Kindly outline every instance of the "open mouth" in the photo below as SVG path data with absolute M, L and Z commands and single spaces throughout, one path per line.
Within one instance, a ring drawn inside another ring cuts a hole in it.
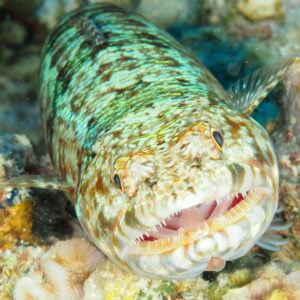
M 194 231 L 201 227 L 201 225 L 205 224 L 217 219 L 217 218 L 226 214 L 233 211 L 233 209 L 247 202 L 249 191 L 246 192 L 241 192 L 229 197 L 222 199 L 219 201 L 215 200 L 208 203 L 195 205 L 189 208 L 183 209 L 173 214 L 167 218 L 161 221 L 161 223 L 157 225 L 153 228 L 136 239 L 135 242 L 143 243 L 148 242 L 152 242 L 164 239 L 170 240 L 168 239 L 178 236 L 183 232 L 190 231 Z

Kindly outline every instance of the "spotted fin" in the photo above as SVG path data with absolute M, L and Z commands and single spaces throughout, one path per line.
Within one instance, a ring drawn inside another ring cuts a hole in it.
M 283 238 L 282 232 L 284 232 L 288 230 L 291 226 L 291 224 L 287 223 L 283 219 L 281 214 L 282 210 L 280 205 L 279 207 L 272 222 L 267 230 L 256 244 L 260 247 L 266 250 L 271 251 L 279 251 L 281 247 L 282 246 L 286 245 L 288 243 L 288 239 L 284 237 Z
M 71 192 L 73 191 L 73 187 L 63 180 L 58 178 L 48 177 L 43 177 L 39 175 L 36 176 L 32 175 L 26 175 L 22 176 L 14 177 L 10 179 L 0 179 L 0 191 L 4 192 L 5 191 L 11 190 L 17 188 L 36 188 L 45 189 L 62 190 L 67 192 Z
M 91 43 L 92 44 L 96 47 L 103 45 L 104 46 L 108 42 L 102 30 L 95 24 L 91 18 L 86 17 L 82 17 L 78 18 L 77 15 L 75 19 L 74 17 L 74 23 L 75 27 L 79 29 L 81 33 L 84 37 L 86 41 Z
M 253 73 L 238 81 L 229 87 L 229 99 L 225 101 L 228 105 L 234 109 L 242 112 L 249 115 L 261 102 L 267 95 L 280 81 L 284 79 L 287 74 L 291 69 L 297 65 L 300 70 L 300 57 L 296 57 L 285 60 L 280 63 L 262 68 L 257 70 Z

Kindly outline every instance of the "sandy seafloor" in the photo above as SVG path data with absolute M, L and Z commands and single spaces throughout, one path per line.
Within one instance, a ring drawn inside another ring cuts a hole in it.
M 123 272 L 106 260 L 92 248 L 93 260 L 101 262 L 96 269 L 80 266 L 77 273 L 86 268 L 84 276 L 76 278 L 76 285 L 70 284 L 69 279 L 74 261 L 62 258 L 70 264 L 61 264 L 59 281 L 45 271 L 45 258 L 66 245 L 57 241 L 85 236 L 76 219 L 73 207 L 62 193 L 44 190 L 15 189 L 8 195 L 3 195 L 0 189 L 0 299 L 11 299 L 16 282 L 15 299 L 300 299 L 300 150 L 300 72 L 299 68 L 287 77 L 256 110 L 253 115 L 270 133 L 274 143 L 280 167 L 280 201 L 282 209 L 277 218 L 285 224 L 290 224 L 290 228 L 279 233 L 281 239 L 286 239 L 286 243 L 277 251 L 269 251 L 256 247 L 244 257 L 228 264 L 221 273 L 205 272 L 203 276 L 190 281 L 172 281 L 148 280 Z M 300 0 L 202 0 L 115 0 L 110 2 L 122 5 L 142 14 L 159 26 L 166 29 L 188 48 L 206 65 L 225 87 L 239 78 L 259 67 L 278 62 L 283 58 L 300 55 Z M 38 71 L 42 47 L 46 37 L 61 16 L 84 2 L 77 0 L 0 0 L 0 177 L 10 177 L 22 174 L 42 174 L 51 175 L 53 171 L 44 146 L 38 106 Z M 82 243 L 82 250 L 91 247 L 86 240 L 70 240 L 69 248 Z M 36 298 L 30 291 L 41 291 Z

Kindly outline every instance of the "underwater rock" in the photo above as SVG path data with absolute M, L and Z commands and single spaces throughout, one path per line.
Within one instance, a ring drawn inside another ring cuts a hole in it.
M 8 300 L 12 299 L 12 291 L 18 278 L 31 271 L 34 266 L 41 256 L 47 251 L 47 247 L 34 245 L 35 246 L 30 246 L 23 243 L 20 243 L 17 248 L 10 250 L 0 251 L 0 263 L 1 269 L 0 282 L 0 300 Z
M 23 45 L 27 36 L 27 32 L 24 26 L 18 22 L 8 19 L 7 19 L 0 23 L 0 34 L 4 42 L 14 46 L 18 46 Z
M 12 80 L 19 81 L 26 81 L 35 77 L 38 72 L 39 68 L 40 60 L 40 56 L 32 51 L 33 53 L 28 53 L 27 55 L 17 58 L 14 63 L 10 65 L 9 69 L 7 70 L 7 74 Z
M 291 241 L 291 245 L 294 249 L 289 260 L 300 259 L 300 251 L 299 253 L 300 242 L 299 238 L 300 234 L 299 224 L 300 206 L 300 117 L 300 64 L 290 75 L 287 81 L 285 94 L 279 99 L 284 118 L 283 125 L 273 132 L 272 136 L 275 146 L 279 164 L 280 176 L 281 180 L 280 185 L 280 199 L 286 219 L 291 225 L 291 231 L 294 241 Z
M 34 239 L 32 235 L 32 201 L 25 201 L 15 205 L 11 207 L 5 208 L 0 208 L 0 252 L 9 249 L 16 246 L 20 241 L 33 243 Z
M 282 298 L 285 299 L 298 299 L 300 291 L 300 273 L 297 269 L 289 268 L 288 272 L 286 268 L 273 262 L 258 266 L 252 265 L 251 268 L 245 267 L 235 270 L 216 273 L 212 280 L 205 280 L 200 277 L 194 279 L 178 281 L 174 280 L 170 281 L 162 280 L 145 279 L 131 273 L 127 273 L 121 270 L 108 260 L 103 260 L 96 269 L 85 282 L 84 287 L 84 300 L 98 300 L 103 299 L 107 300 L 124 299 L 128 300 L 141 299 L 225 299 L 229 300 L 242 299 L 278 299 L 272 298 L 280 294 L 291 298 Z
M 39 126 L 40 120 L 37 106 L 35 102 L 36 97 L 35 94 L 35 78 L 37 71 L 37 66 L 39 63 L 36 56 L 31 54 L 30 57 L 36 57 L 32 59 L 26 56 L 18 56 L 12 55 L 6 63 L 4 58 L 2 61 L 0 53 L 0 88 L 1 92 L 0 111 L 0 133 L 9 133 L 13 134 L 17 132 L 24 133 L 36 144 L 40 142 L 42 134 Z M 0 52 L 5 49 L 0 47 Z
M 241 13 L 250 20 L 252 21 L 256 21 L 263 20 L 270 18 L 277 18 L 283 15 L 281 0 L 263 0 L 265 1 L 257 0 L 240 0 L 238 3 L 238 7 Z
M 16 246 L 21 240 L 29 242 L 33 242 L 32 231 L 32 204 L 28 189 L 23 188 L 4 191 L 0 187 L 0 252 Z M 26 136 L 17 134 L 6 134 L 1 136 L 0 137 L 0 180 L 18 175 L 25 170 L 30 168 L 37 162 L 30 142 Z
M 41 241 L 48 243 L 58 238 L 61 239 L 72 236 L 76 230 L 78 235 L 82 235 L 75 220 L 73 211 L 69 204 L 69 201 L 64 194 L 58 191 L 43 190 L 22 188 L 4 189 L 1 186 L 0 191 L 0 250 L 11 248 L 17 245 L 20 240 L 26 241 L 31 243 Z M 45 175 L 51 175 L 51 171 L 48 167 L 46 161 L 38 163 L 30 141 L 25 135 L 13 134 L 5 134 L 0 137 L 0 180 L 19 176 L 20 174 L 41 172 Z
M 29 139 L 25 135 L 17 134 L 4 134 L 0 136 L 0 151 L 1 165 L 5 170 L 5 174 L 1 175 L 3 176 L 10 177 L 18 175 L 22 171 L 30 168 L 37 163 L 37 160 L 33 150 L 32 145 Z
M 102 262 L 86 281 L 84 285 L 84 300 L 99 300 L 103 299 L 108 300 L 132 300 L 137 299 L 141 300 L 152 299 L 203 299 L 208 287 L 208 282 L 199 277 L 194 279 L 179 281 L 173 280 L 171 281 L 146 279 L 131 273 L 128 273 L 121 270 L 114 264 L 107 259 Z
M 5 134 L 0 136 L 0 179 L 4 179 L 14 177 L 18 175 L 26 170 L 31 169 L 35 165 L 37 161 L 31 143 L 28 138 L 24 135 L 16 134 Z M 6 193 L 2 190 L 0 192 L 0 204 L 2 207 L 11 206 L 18 203 L 22 202 L 26 199 L 30 197 L 27 189 L 22 188 L 20 189 L 11 190 Z
M 65 1 L 57 0 L 51 1 L 53 0 L 42 0 L 40 5 L 36 11 L 35 13 L 35 17 L 37 18 L 39 22 L 45 25 L 48 29 L 52 29 L 57 23 L 58 21 L 63 15 L 80 6 L 81 2 L 80 0 L 69 0 Z
M 280 299 L 299 299 L 300 295 L 300 272 L 296 270 L 292 271 L 287 274 L 284 271 L 278 264 L 273 263 L 266 266 L 256 273 L 256 279 L 244 286 L 243 287 L 230 289 L 223 295 L 222 299 L 226 300 L 243 299 L 267 299 L 271 300 Z
M 224 38 L 232 38 L 238 42 L 247 42 L 249 45 L 249 55 L 253 51 L 252 59 L 247 61 L 251 64 L 256 57 L 261 57 L 260 64 L 264 65 L 278 61 L 279 57 L 294 56 L 299 52 L 300 43 L 299 42 L 299 24 L 300 8 L 298 0 L 270 0 L 264 1 L 254 0 L 241 0 L 237 1 L 233 0 L 207 0 L 201 1 L 196 24 L 201 24 L 205 26 L 212 24 L 218 26 L 225 31 Z M 239 7 L 245 8 L 245 13 L 255 14 L 254 18 L 260 16 L 264 18 L 263 20 L 252 21 L 244 15 Z M 260 8 L 266 6 L 266 10 Z M 253 9 L 253 12 L 246 9 Z M 267 18 L 266 14 L 271 16 Z
M 191 0 L 180 0 L 182 1 L 174 0 L 163 1 L 159 0 L 141 0 L 136 10 L 139 13 L 145 16 L 152 22 L 162 28 L 169 28 L 173 26 L 177 26 L 181 24 L 185 24 L 186 25 L 191 24 L 196 21 L 197 16 L 199 8 L 199 1 Z
M 133 274 L 124 272 L 117 267 L 111 262 L 106 260 L 103 264 L 99 265 L 95 272 L 94 271 L 84 284 L 84 300 L 92 300 L 105 299 L 109 300 L 118 299 L 136 299 L 139 294 L 141 289 L 146 285 L 147 279 L 139 278 Z
M 98 3 L 105 2 L 124 7 L 141 14 L 147 17 L 153 23 L 163 28 L 169 28 L 172 26 L 180 24 L 190 24 L 195 21 L 198 15 L 199 7 L 199 2 L 195 0 L 180 0 L 182 1 L 174 0 L 163 1 L 157 0 L 142 0 L 138 1 L 134 0 L 92 0 L 88 3 Z M 69 0 L 65 1 L 59 0 L 43 0 L 40 6 L 36 12 L 36 15 L 42 24 L 45 24 L 47 28 L 52 29 L 56 24 L 61 16 L 82 5 L 84 1 L 80 0 Z
M 74 209 L 69 202 L 69 201 L 65 194 L 59 191 L 37 189 L 33 189 L 31 195 L 33 200 L 32 223 L 32 232 L 42 243 L 50 243 L 57 240 L 69 238 L 75 235 L 80 237 L 82 234 L 82 230 L 75 217 Z
M 12 11 L 20 16 L 25 16 L 33 13 L 41 4 L 42 0 L 29 0 L 31 1 L 25 0 L 2 0 L 3 2 L 10 11 Z
M 98 263 L 103 259 L 103 255 L 97 249 L 84 239 L 74 238 L 69 240 L 58 242 L 41 258 L 33 273 L 19 279 L 15 285 L 13 297 L 15 300 L 32 299 L 41 299 L 45 300 L 49 299 L 68 300 L 76 300 L 82 299 L 83 293 L 83 283 L 88 277 L 90 273 L 94 271 Z
M 36 82 L 40 59 L 41 45 L 38 32 L 33 25 L 28 25 L 22 18 L 15 15 L 14 11 L 10 12 L 8 7 L 0 12 L 3 19 L 0 23 L 0 38 L 1 42 L 0 53 L 0 88 L 1 92 L 0 111 L 0 132 L 12 133 L 19 132 L 25 134 L 36 144 L 40 143 L 42 134 L 39 125 L 38 108 L 36 104 L 37 97 L 36 88 Z

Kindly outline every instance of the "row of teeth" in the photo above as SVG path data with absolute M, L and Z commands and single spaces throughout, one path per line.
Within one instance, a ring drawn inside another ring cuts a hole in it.
M 180 210 L 173 213 L 168 217 L 164 219 L 158 224 L 157 224 L 150 229 L 149 231 L 145 232 L 134 240 L 132 241 L 134 245 L 135 244 L 138 242 L 142 242 L 144 240 L 143 236 L 150 237 L 150 233 L 156 233 L 158 230 L 158 228 L 163 228 L 163 226 L 166 226 L 166 220 L 169 220 L 174 217 L 178 216 L 178 214 L 183 210 Z M 239 194 L 241 194 L 245 199 L 247 196 L 247 192 L 240 192 L 238 193 L 233 193 L 227 196 L 220 199 L 215 199 L 211 202 L 209 203 L 213 203 L 215 200 L 217 204 L 218 206 L 223 201 L 227 201 L 231 199 L 233 199 Z M 177 234 L 173 236 L 175 237 L 171 237 L 172 239 L 182 235 Z M 198 206 L 202 204 L 207 204 L 205 203 L 201 203 L 197 205 L 194 206 Z M 179 234 L 180 230 L 177 230 L 177 231 Z M 206 223 L 207 222 L 204 222 L 204 226 Z
M 179 233 L 171 237 L 168 237 L 164 238 L 164 240 L 166 243 L 170 243 L 172 241 L 174 242 L 176 240 L 180 240 L 183 236 L 179 230 Z M 143 239 L 139 238 L 135 239 L 137 240 L 132 241 L 131 245 L 136 247 L 140 247 L 140 243 L 138 243 L 143 241 Z M 147 243 L 149 248 L 151 248 L 151 245 L 156 245 L 156 243 Z M 149 238 L 149 235 L 148 236 Z

